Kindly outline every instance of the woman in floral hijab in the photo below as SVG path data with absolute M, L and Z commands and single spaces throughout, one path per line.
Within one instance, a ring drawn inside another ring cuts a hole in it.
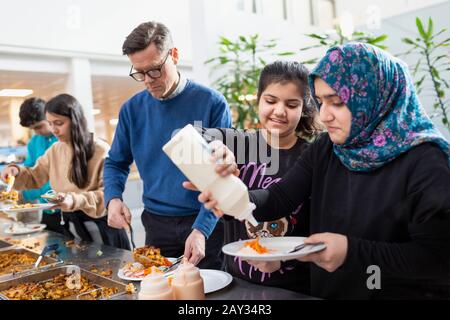
M 311 294 L 318 297 L 337 299 L 450 299 L 450 145 L 435 128 L 421 107 L 410 76 L 404 63 L 374 46 L 358 43 L 331 48 L 312 73 L 310 83 L 316 101 L 320 110 L 320 119 L 329 132 L 313 143 L 302 155 L 281 182 L 265 190 L 250 191 L 250 197 L 257 207 L 253 214 L 258 221 L 271 221 L 281 218 L 283 212 L 290 212 L 306 199 L 311 198 L 310 229 L 312 234 L 305 243 L 325 243 L 326 249 L 298 259 L 311 263 Z M 205 191 L 198 197 L 207 209 L 213 209 L 218 216 L 222 215 L 212 193 Z M 217 172 L 228 170 L 230 165 L 218 165 Z M 192 184 L 186 183 L 184 187 L 193 188 Z
M 352 116 L 351 132 L 344 144 L 334 146 L 334 151 L 341 161 L 350 171 L 372 171 L 383 166 L 405 152 L 425 142 L 432 142 L 436 144 L 450 157 L 450 145 L 436 129 L 422 107 L 417 95 L 406 65 L 400 60 L 372 46 L 359 43 L 350 43 L 348 45 L 332 48 L 311 73 L 311 88 L 314 88 L 314 79 L 319 77 L 335 90 L 341 100 L 350 109 Z

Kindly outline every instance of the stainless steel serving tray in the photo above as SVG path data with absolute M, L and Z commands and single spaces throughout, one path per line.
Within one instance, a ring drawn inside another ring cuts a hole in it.
M 25 248 L 19 247 L 11 247 L 13 248 L 2 250 L 0 252 L 0 260 L 2 259 L 2 255 L 13 253 L 17 253 L 19 254 L 24 253 L 34 258 L 35 262 L 39 256 L 39 254 Z M 9 281 L 16 278 L 34 271 L 36 271 L 33 265 L 29 265 L 25 270 L 13 273 L 8 273 L 0 274 L 0 283 L 5 281 Z M 41 260 L 46 262 L 46 266 L 42 266 L 42 261 L 41 266 L 36 270 L 43 270 L 54 267 L 63 263 L 63 262 L 51 257 L 46 256 Z
M 20 284 L 33 282 L 36 283 L 49 281 L 59 274 L 68 274 L 72 268 L 80 268 L 81 276 L 85 277 L 93 283 L 97 288 L 104 287 L 111 288 L 115 287 L 119 290 L 117 293 L 104 299 L 111 299 L 122 295 L 126 293 L 126 285 L 122 283 L 99 275 L 73 265 L 65 265 L 63 266 L 55 267 L 47 270 L 37 271 L 35 273 L 22 276 L 9 281 L 0 283 L 0 299 L 9 300 L 5 295 L 1 294 L 2 291 L 9 289 Z M 61 300 L 76 300 L 83 298 L 79 296 L 88 295 L 88 293 L 83 293 L 85 294 L 67 297 Z
M 14 245 L 6 241 L 2 240 L 0 240 L 0 251 L 4 251 L 4 250 L 12 248 Z

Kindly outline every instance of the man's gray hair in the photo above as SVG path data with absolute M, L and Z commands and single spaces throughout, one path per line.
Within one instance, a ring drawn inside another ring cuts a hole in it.
M 129 55 L 134 53 L 145 49 L 153 43 L 161 53 L 172 48 L 173 46 L 173 42 L 170 30 L 163 24 L 159 22 L 151 21 L 140 24 L 138 27 L 137 27 L 129 34 L 124 42 L 122 47 L 122 51 L 124 55 Z

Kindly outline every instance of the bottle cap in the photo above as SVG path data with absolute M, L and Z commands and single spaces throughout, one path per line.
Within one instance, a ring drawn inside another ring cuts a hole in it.
M 256 208 L 256 205 L 253 203 L 249 203 L 246 210 L 237 218 L 240 220 L 246 220 L 255 227 L 259 224 L 258 223 L 254 217 L 252 213 Z

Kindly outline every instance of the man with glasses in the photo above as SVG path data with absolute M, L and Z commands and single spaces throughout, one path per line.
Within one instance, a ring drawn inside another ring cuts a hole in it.
M 223 226 L 213 214 L 200 205 L 197 199 L 198 194 L 184 189 L 181 183 L 186 179 L 162 151 L 162 147 L 170 140 L 174 132 L 188 124 L 200 121 L 202 127 L 231 127 L 231 117 L 229 108 L 223 96 L 217 92 L 187 79 L 177 71 L 179 56 L 178 50 L 173 44 L 170 32 L 166 26 L 157 22 L 148 22 L 140 25 L 127 37 L 123 45 L 123 54 L 127 55 L 132 65 L 129 74 L 136 81 L 143 82 L 146 88 L 126 102 L 121 109 L 113 143 L 105 164 L 104 174 L 105 200 L 108 210 L 108 221 L 110 226 L 117 228 L 128 228 L 131 222 L 131 213 L 123 202 L 122 195 L 131 163 L 135 161 L 144 186 L 143 200 L 145 209 L 141 217 L 146 233 L 146 244 L 161 248 L 161 254 L 170 257 L 177 257 L 183 254 L 191 262 L 202 268 L 220 269 L 221 265 L 221 249 L 223 242 Z

